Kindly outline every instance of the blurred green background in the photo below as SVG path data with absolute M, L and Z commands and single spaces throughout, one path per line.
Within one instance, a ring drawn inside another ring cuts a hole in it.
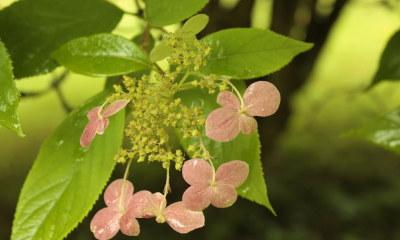
M 263 78 L 250 80 L 248 84 L 260 80 L 272 81 L 282 94 L 282 104 L 277 113 L 271 117 L 258 119 L 262 146 L 262 161 L 270 200 L 278 216 L 273 216 L 266 208 L 241 198 L 230 209 L 209 208 L 205 210 L 206 226 L 185 235 L 176 234 L 167 224 L 158 224 L 152 219 L 139 220 L 141 227 L 140 239 L 241 239 L 296 240 L 359 240 L 363 239 L 380 240 L 400 239 L 400 156 L 358 139 L 341 137 L 342 133 L 393 109 L 400 105 L 400 82 L 382 82 L 369 91 L 365 91 L 378 67 L 379 58 L 389 38 L 400 26 L 400 1 L 364 0 L 212 0 L 202 11 L 210 16 L 210 23 L 199 37 L 221 29 L 236 27 L 248 27 L 269 28 L 280 34 L 315 44 L 313 49 L 296 57 L 293 62 L 281 70 Z M 22 128 L 27 137 L 19 138 L 14 132 L 0 127 L 0 239 L 9 239 L 19 192 L 45 138 L 68 116 L 61 100 L 72 108 L 104 89 L 105 79 L 81 76 L 71 73 L 55 89 L 53 82 L 64 70 L 60 68 L 45 76 L 17 80 L 17 85 L 22 94 L 19 112 Z M 162 190 L 165 180 L 165 173 L 158 163 L 132 163 L 130 177 L 137 191 L 147 189 L 153 192 Z M 101 197 L 87 217 L 66 239 L 95 239 L 89 229 L 90 221 L 96 211 L 106 206 Z M 140 33 L 145 26 L 136 18 L 126 15 L 114 32 L 130 38 Z M 188 186 L 183 180 L 180 172 L 172 171 L 171 182 L 173 192 L 169 197 L 169 202 L 178 201 Z M 118 6 L 132 12 L 136 11 L 133 0 L 111 0 Z M 118 164 L 112 178 L 121 178 L 125 167 Z M 14 1 L 0 0 L 0 10 Z M 115 239 L 130 239 L 119 232 Z

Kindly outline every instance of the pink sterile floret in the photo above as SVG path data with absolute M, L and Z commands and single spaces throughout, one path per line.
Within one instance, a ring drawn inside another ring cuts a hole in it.
M 123 99 L 114 102 L 107 106 L 103 113 L 101 108 L 101 106 L 96 107 L 91 110 L 87 115 L 88 119 L 91 120 L 86 126 L 82 135 L 80 141 L 81 146 L 84 147 L 88 146 L 95 136 L 97 132 L 99 135 L 103 134 L 109 123 L 108 117 L 116 113 L 126 106 L 129 100 Z
M 137 236 L 140 232 L 139 222 L 135 219 L 142 217 L 134 209 L 140 208 L 140 203 L 138 202 L 138 207 L 132 200 L 143 194 L 139 192 L 132 196 L 134 189 L 132 183 L 127 180 L 125 181 L 124 192 L 122 198 L 122 203 L 120 208 L 121 191 L 123 182 L 122 178 L 111 183 L 107 188 L 104 195 L 104 199 L 107 207 L 102 209 L 98 212 L 96 214 L 92 220 L 90 225 L 95 237 L 100 240 L 108 240 L 115 236 L 119 230 L 126 235 L 131 236 Z
M 185 208 L 182 202 L 177 202 L 170 205 L 166 208 L 166 200 L 162 194 L 157 192 L 158 193 L 151 194 L 150 192 L 146 192 L 141 195 L 141 200 L 137 199 L 136 201 L 143 203 L 142 207 L 141 216 L 147 218 L 156 217 L 156 221 L 159 223 L 163 223 L 166 222 L 176 231 L 183 234 L 204 226 L 205 220 L 203 213 L 200 211 L 191 211 Z
M 243 98 L 243 105 L 242 107 L 236 95 L 228 91 L 224 91 L 219 94 L 217 98 L 217 103 L 224 107 L 215 110 L 208 115 L 206 122 L 206 134 L 210 139 L 221 142 L 225 142 L 233 140 L 238 135 L 240 130 L 246 135 L 250 135 L 254 134 L 257 128 L 257 121 L 251 116 L 258 116 L 265 117 L 274 114 L 278 109 L 280 102 L 280 96 L 279 92 L 273 84 L 261 80 L 250 85 L 245 92 Z
M 204 159 L 192 159 L 184 163 L 182 171 L 183 177 L 187 183 L 191 185 L 184 193 L 182 200 L 186 208 L 192 211 L 200 211 L 206 208 L 211 204 L 216 207 L 223 208 L 231 206 L 237 200 L 237 195 L 236 188 L 243 184 L 247 177 L 249 172 L 249 165 L 242 161 L 236 160 L 221 165 L 216 172 L 214 181 L 213 178 L 213 171 L 210 165 Z

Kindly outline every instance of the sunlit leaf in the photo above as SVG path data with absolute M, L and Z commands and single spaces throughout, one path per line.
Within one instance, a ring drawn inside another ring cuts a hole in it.
M 392 36 L 387 45 L 381 57 L 378 71 L 375 75 L 371 85 L 372 86 L 378 83 L 383 80 L 400 80 L 400 29 Z
M 47 73 L 55 69 L 58 65 L 56 61 L 50 57 L 50 53 L 72 39 L 83 36 L 112 31 L 121 19 L 123 13 L 120 9 L 106 1 L 92 0 L 25 0 L 16 2 L 10 6 L 0 11 L 0 37 L 7 47 L 13 61 L 15 78 L 22 78 Z
M 260 77 L 274 72 L 280 69 L 286 65 L 297 55 L 310 49 L 313 45 L 288 38 L 268 30 L 258 29 L 250 29 L 238 28 L 236 29 L 229 29 L 216 32 L 207 36 L 202 39 L 203 42 L 209 42 L 211 45 L 211 54 L 206 57 L 207 62 L 207 66 L 201 69 L 202 74 L 208 74 L 212 73 L 221 76 L 233 77 L 236 79 L 246 79 Z
M 269 209 L 275 214 L 267 195 L 267 188 L 263 176 L 263 172 L 260 159 L 261 149 L 258 132 L 252 135 L 245 135 L 241 132 L 234 140 L 227 142 L 215 142 L 203 135 L 203 141 L 212 156 L 217 158 L 212 160 L 217 169 L 221 164 L 235 160 L 240 160 L 249 164 L 249 175 L 247 179 L 237 190 L 239 195 L 243 197 L 267 207 Z M 196 89 L 187 90 L 176 93 L 176 97 L 182 98 L 182 103 L 189 107 L 190 107 L 194 101 L 194 107 L 201 106 L 201 98 L 204 102 L 204 106 L 203 111 L 206 115 L 210 114 L 213 110 L 222 107 L 217 102 L 217 94 L 211 95 L 208 94 L 208 89 L 202 89 L 198 88 Z M 197 145 L 197 138 L 189 138 L 185 140 L 182 137 L 183 134 L 177 131 L 181 143 L 184 149 L 188 148 L 190 144 Z M 242 94 L 245 92 L 246 88 L 244 81 L 235 81 L 235 85 Z M 191 158 L 193 153 L 187 153 Z M 202 131 L 205 132 L 203 127 Z
M 18 90 L 16 87 L 12 70 L 13 69 L 11 60 L 3 43 L 0 40 L 0 126 L 2 125 L 16 132 L 19 136 L 23 137 L 24 135 L 22 132 L 17 111 L 19 102 L 19 97 L 20 95 Z
M 174 52 L 175 49 L 173 47 L 169 46 L 168 46 L 163 42 L 161 42 L 161 43 L 154 47 L 153 49 L 150 53 L 150 58 L 151 62 L 155 62 L 160 61 L 164 59 L 169 56 L 170 56 L 170 54 Z
M 395 152 L 400 153 L 400 107 L 385 115 L 379 117 L 360 127 L 353 129 L 345 134 L 345 136 L 355 136 L 371 142 L 378 145 Z
M 88 37 L 83 37 L 72 40 L 64 45 L 59 49 L 53 52 L 51 56 L 68 69 L 76 73 L 92 76 L 112 76 L 124 74 L 147 68 L 151 69 L 152 65 L 145 53 L 133 42 L 120 36 L 106 33 L 104 34 L 99 34 Z
M 106 184 L 115 165 L 113 157 L 117 149 L 122 143 L 124 120 L 124 110 L 110 117 L 110 123 L 104 135 L 97 135 L 88 147 L 84 148 L 80 146 L 79 140 L 85 126 L 88 122 L 86 115 L 91 109 L 102 104 L 111 91 L 107 90 L 84 103 L 74 110 L 54 132 L 43 143 L 38 156 L 25 182 L 20 195 L 12 231 L 12 240 L 32 239 L 37 240 L 54 240 L 63 239 L 87 215 Z
M 198 12 L 206 5 L 209 0 L 155 0 L 146 0 L 146 17 L 152 27 L 161 27 L 175 23 L 179 22 L 193 15 Z
M 182 28 L 182 31 L 185 32 L 190 32 L 194 34 L 196 34 L 203 30 L 206 26 L 209 20 L 209 18 L 207 15 L 203 14 L 199 14 L 194 16 L 187 21 L 185 23 Z

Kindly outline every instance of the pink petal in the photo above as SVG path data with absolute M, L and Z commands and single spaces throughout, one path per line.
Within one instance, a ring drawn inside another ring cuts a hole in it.
M 90 228 L 96 238 L 102 240 L 106 240 L 110 239 L 116 235 L 120 228 L 120 220 L 123 215 L 121 213 L 113 211 L 112 209 L 108 208 L 104 208 L 97 212 L 96 214 L 93 218 L 90 225 Z
M 99 110 L 102 107 L 100 106 L 94 108 L 88 112 L 87 116 L 89 120 L 94 120 L 99 118 L 98 114 Z M 100 113 L 101 115 L 101 112 Z
M 217 103 L 224 107 L 231 107 L 236 109 L 239 110 L 241 106 L 240 105 L 239 99 L 236 96 L 236 95 L 229 91 L 224 91 L 220 93 L 219 94 L 217 98 Z
M 97 129 L 97 134 L 101 135 L 104 134 L 105 130 L 108 126 L 109 122 L 109 119 L 105 117 L 102 117 L 102 119 L 98 120 L 102 123 L 99 126 L 98 131 Z
M 254 116 L 263 116 L 261 117 L 269 116 L 275 113 L 279 107 L 280 101 L 280 94 L 276 87 L 272 84 L 268 82 L 263 81 L 259 81 L 252 84 L 247 88 L 243 97 L 244 105 L 245 109 L 246 109 L 245 113 Z
M 80 143 L 82 147 L 87 147 L 93 139 L 95 137 L 97 130 L 101 124 L 101 121 L 98 119 L 96 119 L 91 121 L 86 125 L 82 135 L 80 139 Z
M 120 212 L 119 204 L 120 200 L 121 192 L 123 181 L 123 179 L 118 179 L 111 183 L 107 188 L 104 194 L 104 198 L 106 205 L 112 209 L 117 212 Z M 123 209 L 126 209 L 127 205 L 128 205 L 130 200 L 131 200 L 134 189 L 134 188 L 131 182 L 127 180 L 125 180 L 123 199 L 122 205 Z
M 252 117 L 245 114 L 241 114 L 239 117 L 239 125 L 240 129 L 243 133 L 247 135 L 251 135 L 255 133 L 257 129 L 257 121 Z
M 236 188 L 243 184 L 243 183 L 246 179 L 249 173 L 249 165 L 245 162 L 237 160 L 235 160 L 221 165 L 216 172 L 216 177 L 215 177 L 217 184 L 218 184 L 222 183 L 231 185 L 235 188 Z
M 134 215 L 133 212 L 128 211 L 124 216 L 122 216 L 120 223 L 120 228 L 122 233 L 129 236 L 138 236 L 140 232 L 140 228 L 139 224 Z
M 149 208 L 150 208 L 149 201 L 147 197 L 151 195 L 151 192 L 147 191 L 139 191 L 133 195 L 127 208 L 127 212 L 132 212 L 136 218 L 142 218 L 141 213 L 144 209 Z
M 218 183 L 217 186 L 212 189 L 211 194 L 211 204 L 216 207 L 221 208 L 231 207 L 236 200 L 237 198 L 237 193 L 235 188 L 231 185 L 223 183 Z
M 204 226 L 205 220 L 204 216 L 202 212 L 196 212 L 188 210 L 185 208 L 182 202 L 176 202 L 167 207 L 164 211 L 163 215 L 166 219 L 167 223 L 176 231 L 180 233 L 187 233 L 193 230 Z
M 193 211 L 201 211 L 206 208 L 210 205 L 211 191 L 211 186 L 207 187 L 198 187 L 190 186 L 184 193 L 182 199 L 182 201 L 187 209 Z
M 108 117 L 116 113 L 126 106 L 129 102 L 131 100 L 121 99 L 123 100 L 119 100 L 112 103 L 109 106 L 108 105 L 104 111 L 103 115 L 104 117 Z
M 148 200 L 150 208 L 145 208 L 140 212 L 141 217 L 146 218 L 156 217 L 162 214 L 162 212 L 164 209 L 166 205 L 166 198 L 164 201 L 164 195 L 158 192 L 151 195 L 147 195 L 146 197 Z
M 209 163 L 202 159 L 193 159 L 185 162 L 182 169 L 182 174 L 185 181 L 189 184 L 193 186 L 200 187 L 207 187 L 211 185 L 213 176 L 213 171 Z
M 239 131 L 239 115 L 238 110 L 230 107 L 224 107 L 215 110 L 209 114 L 206 120 L 206 136 L 215 141 L 224 142 L 230 141 L 234 139 L 238 135 Z

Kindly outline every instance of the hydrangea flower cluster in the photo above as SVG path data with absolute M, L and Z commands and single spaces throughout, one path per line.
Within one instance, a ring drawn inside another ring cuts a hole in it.
M 125 87 L 114 85 L 115 93 L 110 96 L 103 105 L 92 109 L 87 115 L 90 121 L 85 128 L 81 138 L 81 146 L 87 147 L 96 134 L 103 134 L 109 123 L 109 117 L 128 105 L 133 118 L 126 127 L 125 133 L 129 138 L 132 146 L 127 149 L 119 149 L 114 160 L 120 163 L 128 162 L 124 178 L 111 183 L 105 191 L 104 197 L 107 207 L 99 211 L 94 217 L 91 223 L 91 229 L 97 239 L 105 240 L 113 237 L 119 231 L 130 236 L 136 236 L 141 232 L 137 218 L 155 218 L 158 223 L 166 222 L 177 232 L 186 233 L 205 225 L 205 219 L 202 211 L 210 205 L 221 208 L 230 207 L 237 199 L 236 189 L 246 181 L 250 166 L 244 161 L 236 160 L 224 163 L 215 171 L 212 158 L 203 140 L 204 134 L 212 140 L 222 142 L 233 140 L 241 131 L 248 136 L 256 132 L 257 123 L 253 116 L 269 116 L 276 112 L 280 102 L 280 95 L 275 86 L 267 82 L 252 83 L 242 96 L 228 78 L 214 75 L 203 75 L 199 71 L 206 63 L 205 57 L 210 54 L 211 48 L 207 42 L 198 41 L 194 35 L 206 26 L 203 21 L 200 25 L 199 19 L 205 20 L 205 15 L 198 15 L 188 20 L 181 29 L 167 35 L 160 44 L 155 47 L 150 54 L 150 59 L 154 62 L 169 56 L 168 61 L 171 65 L 178 65 L 174 70 L 158 71 L 154 78 L 144 75 L 139 79 L 124 76 L 122 82 Z M 144 190 L 133 194 L 133 184 L 127 180 L 128 171 L 131 163 L 134 159 L 141 163 L 146 160 L 160 162 L 167 172 L 167 177 L 163 194 L 158 192 L 154 193 Z M 217 102 L 223 107 L 213 111 L 207 116 L 203 113 L 204 102 L 201 107 L 185 106 L 180 98 L 173 98 L 176 92 L 200 86 L 202 88 L 208 88 L 208 93 L 213 94 L 218 90 Z M 190 186 L 184 193 L 181 201 L 168 205 L 166 198 L 170 188 L 169 181 L 170 162 L 175 162 L 175 170 L 182 170 L 183 178 Z M 193 158 L 185 162 L 185 156 L 181 149 L 172 152 L 168 134 L 164 129 L 168 126 L 172 126 L 182 133 L 183 139 L 196 138 L 198 144 L 190 145 L 187 151 Z M 192 75 L 199 78 L 186 83 L 187 78 Z M 103 111 L 102 109 L 108 102 L 112 102 Z

